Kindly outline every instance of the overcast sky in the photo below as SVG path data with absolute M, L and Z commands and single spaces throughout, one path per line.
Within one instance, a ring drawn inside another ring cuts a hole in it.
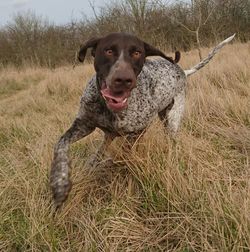
M 57 24 L 63 24 L 69 22 L 72 18 L 78 18 L 82 17 L 82 13 L 86 14 L 89 17 L 93 16 L 93 12 L 89 4 L 88 0 L 0 0 L 0 26 L 4 25 L 9 21 L 10 21 L 15 13 L 31 10 L 37 14 L 42 16 Z M 94 0 L 94 3 L 97 8 L 102 6 L 109 1 L 107 0 Z

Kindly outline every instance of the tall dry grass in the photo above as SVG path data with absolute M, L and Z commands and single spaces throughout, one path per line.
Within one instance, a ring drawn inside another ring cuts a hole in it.
M 57 139 L 70 125 L 78 109 L 79 100 L 84 84 L 94 71 L 91 65 L 78 66 L 74 71 L 71 67 L 63 67 L 53 71 L 40 68 L 30 68 L 20 71 L 10 68 L 0 71 L 0 251 L 186 251 L 250 251 L 250 188 L 249 165 L 250 143 L 250 77 L 249 64 L 250 43 L 229 45 L 221 51 L 209 65 L 190 78 L 187 93 L 187 107 L 181 130 L 175 142 L 165 135 L 161 123 L 157 120 L 129 154 L 123 154 L 118 140 L 111 145 L 110 152 L 117 164 L 113 167 L 101 168 L 90 174 L 82 168 L 86 159 L 94 151 L 102 136 L 100 131 L 71 146 L 73 189 L 68 200 L 61 211 L 53 216 L 53 211 L 48 181 L 53 146 Z M 183 54 L 181 65 L 185 68 L 198 62 L 197 52 Z M 203 55 L 207 53 L 209 49 L 203 49 Z

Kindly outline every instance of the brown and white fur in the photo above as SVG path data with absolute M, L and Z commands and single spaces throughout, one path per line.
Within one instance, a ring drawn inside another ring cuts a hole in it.
M 180 53 L 177 52 L 174 60 L 163 53 L 159 50 L 132 35 L 124 33 L 113 33 L 101 38 L 90 39 L 81 48 L 78 55 L 79 61 L 83 62 L 88 48 L 92 48 L 92 54 L 94 57 L 94 65 L 96 73 L 87 84 L 82 96 L 78 113 L 72 125 L 59 140 L 55 146 L 50 179 L 50 183 L 56 207 L 60 207 L 62 203 L 66 200 L 71 187 L 70 176 L 70 163 L 68 155 L 69 145 L 90 134 L 97 128 L 101 129 L 104 133 L 104 140 L 90 164 L 94 166 L 100 159 L 107 146 L 111 143 L 114 138 L 118 136 L 129 136 L 134 139 L 158 116 L 163 122 L 170 134 L 175 135 L 178 129 L 182 118 L 185 105 L 185 91 L 187 84 L 187 76 L 191 75 L 208 63 L 218 50 L 233 39 L 234 35 L 230 37 L 215 47 L 208 57 L 190 70 L 183 70 L 176 64 L 180 58 Z M 149 56 L 160 56 L 162 59 L 145 60 Z

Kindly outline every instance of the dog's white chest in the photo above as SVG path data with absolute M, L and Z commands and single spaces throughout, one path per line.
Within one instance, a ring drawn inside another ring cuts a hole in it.
M 154 103 L 151 98 L 149 94 L 145 93 L 141 93 L 144 91 L 135 89 L 129 98 L 128 103 L 129 104 L 127 109 L 115 115 L 114 128 L 119 132 L 123 132 L 127 133 L 132 132 L 136 132 L 140 131 L 144 129 L 150 124 L 157 114 L 157 108 L 158 104 Z

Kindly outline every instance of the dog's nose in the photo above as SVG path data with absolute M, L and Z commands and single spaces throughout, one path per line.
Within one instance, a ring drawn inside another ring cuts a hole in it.
M 115 86 L 119 87 L 122 86 L 127 88 L 131 88 L 131 87 L 133 83 L 133 79 L 131 78 L 121 77 L 117 77 L 114 81 Z
M 120 62 L 115 69 L 112 75 L 112 79 L 111 83 L 113 90 L 117 90 L 121 91 L 130 90 L 135 86 L 136 80 L 136 76 L 132 67 L 126 62 Z

